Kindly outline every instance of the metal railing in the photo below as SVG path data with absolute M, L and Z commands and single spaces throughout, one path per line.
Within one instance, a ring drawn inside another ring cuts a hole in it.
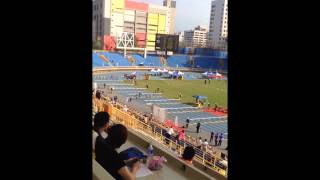
M 195 149 L 196 153 L 194 159 L 194 160 L 206 167 L 226 177 L 227 177 L 228 173 L 228 167 L 219 166 L 219 162 L 224 160 L 217 156 L 211 154 L 200 149 L 194 145 L 193 141 L 191 136 L 186 136 L 185 141 L 180 141 L 174 140 L 170 138 L 165 137 L 165 126 L 159 122 L 153 121 L 149 123 L 142 122 L 144 121 L 139 119 L 142 116 L 134 113 L 126 112 L 122 109 L 122 105 L 117 103 L 116 105 L 111 104 L 109 100 L 105 99 L 104 102 L 104 109 L 109 113 L 111 118 L 114 122 L 123 124 L 128 128 L 132 129 L 141 134 L 147 135 L 155 140 L 164 146 L 171 151 L 178 153 L 181 156 L 186 146 L 191 146 Z

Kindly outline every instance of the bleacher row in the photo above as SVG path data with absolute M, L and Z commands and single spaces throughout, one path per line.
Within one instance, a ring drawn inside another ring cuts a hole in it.
M 195 148 L 195 154 L 199 157 L 203 157 L 209 162 L 213 162 L 213 159 L 214 157 L 208 153 L 205 153 L 203 150 L 196 147 L 195 146 L 195 145 L 190 142 L 186 140 L 180 140 L 178 143 L 181 145 L 185 144 L 185 146 L 190 146 Z M 151 126 L 153 131 L 160 134 L 164 136 L 167 136 L 167 129 L 163 128 L 160 128 L 159 126 L 152 124 L 149 125 Z M 215 165 L 223 169 L 227 168 L 226 167 L 222 165 L 218 162 L 217 161 Z M 176 141 L 176 137 L 175 136 L 171 136 L 168 138 L 172 141 Z M 138 120 L 142 121 L 144 120 L 140 119 Z
M 145 66 L 153 66 L 162 67 L 165 65 L 161 64 L 160 57 L 157 55 L 152 54 L 148 54 L 146 60 L 142 55 L 138 54 L 133 54 L 127 55 L 132 57 L 136 62 L 131 62 L 120 53 L 108 52 L 93 52 L 92 57 L 93 67 L 114 66 L 120 66 L 124 67 L 131 66 L 137 66 L 141 64 Z M 200 68 L 223 69 L 227 69 L 227 59 L 221 59 L 211 56 L 193 56 L 194 64 L 190 64 L 190 57 L 187 55 L 173 55 L 168 57 L 166 65 L 170 67 L 196 67 Z M 107 62 L 100 57 L 105 57 L 110 62 Z

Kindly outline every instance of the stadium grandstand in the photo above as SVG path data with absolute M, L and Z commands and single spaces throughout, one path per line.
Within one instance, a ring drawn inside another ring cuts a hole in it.
M 189 51 L 180 50 L 176 53 L 168 56 L 164 63 L 162 56 L 154 52 L 150 52 L 146 54 L 129 50 L 125 56 L 123 51 L 112 51 L 112 52 L 97 50 L 93 50 L 92 54 L 93 76 L 93 83 L 95 83 L 99 91 L 103 92 L 104 98 L 103 102 L 105 111 L 109 112 L 112 122 L 124 124 L 129 129 L 129 137 L 125 147 L 135 146 L 146 152 L 146 148 L 150 142 L 157 150 L 158 154 L 164 155 L 166 158 L 170 158 L 170 162 L 159 172 L 162 177 L 178 179 L 195 179 L 187 177 L 189 173 L 201 179 L 226 179 L 228 176 L 228 168 L 226 156 L 229 154 L 226 149 L 228 139 L 227 112 L 223 111 L 217 112 L 203 105 L 196 106 L 183 103 L 177 98 L 169 98 L 165 96 L 163 92 L 150 92 L 149 88 L 135 86 L 136 81 L 141 81 L 145 80 L 146 73 L 150 76 L 149 80 L 168 80 L 168 72 L 181 72 L 184 80 L 196 80 L 205 79 L 202 74 L 209 71 L 222 73 L 225 78 L 220 80 L 227 81 L 227 53 L 213 50 L 209 51 L 193 50 L 198 53 L 190 54 Z M 187 166 L 186 170 L 181 173 L 181 168 L 186 166 L 179 158 L 182 154 L 183 150 L 187 146 L 192 146 L 195 150 L 194 167 Z M 223 134 L 223 139 L 222 146 L 216 146 L 211 142 L 207 148 L 198 147 L 198 137 L 206 138 L 209 142 L 211 132 L 219 133 Z M 175 132 L 179 132 L 184 128 L 186 119 L 190 120 L 189 128 L 186 131 L 186 136 L 184 140 L 177 142 L 175 136 L 167 137 L 168 128 L 173 127 Z M 160 114 L 157 118 L 154 111 L 155 107 L 164 111 L 165 119 L 161 119 Z M 196 131 L 196 124 L 201 123 L 199 134 L 188 131 Z M 94 171 L 100 168 L 98 163 L 94 162 Z M 128 75 L 134 75 L 134 79 L 128 79 Z M 153 71 L 160 71 L 160 74 L 152 74 Z M 147 176 L 154 178 L 154 174 Z M 133 99 L 128 103 L 128 98 Z M 113 101 L 116 95 L 117 101 Z M 145 121 L 145 117 L 148 117 L 148 121 Z M 196 89 L 193 93 L 197 94 Z
M 158 156 L 164 156 L 168 161 L 161 170 L 150 172 L 146 169 L 139 174 L 137 179 L 187 179 L 224 180 L 228 178 L 228 153 L 227 149 L 228 139 L 228 117 L 227 104 L 228 56 L 227 51 L 205 48 L 178 48 L 178 42 L 174 34 L 174 24 L 176 1 L 163 0 L 163 6 L 128 0 L 93 0 L 93 43 L 100 42 L 102 46 L 92 51 L 93 85 L 93 116 L 99 111 L 109 112 L 111 124 L 123 124 L 128 130 L 128 141 L 120 147 L 119 152 L 131 147 L 135 147 L 144 153 L 148 153 L 147 148 L 151 143 L 154 148 L 154 154 Z M 110 174 L 95 160 L 95 150 L 93 156 L 93 180 L 113 179 Z M 190 145 L 195 151 L 195 155 L 191 165 L 182 160 L 183 152 Z M 213 131 L 215 135 L 212 140 L 209 136 Z M 101 95 L 101 99 L 96 96 L 97 91 Z M 206 138 L 208 144 L 202 143 Z

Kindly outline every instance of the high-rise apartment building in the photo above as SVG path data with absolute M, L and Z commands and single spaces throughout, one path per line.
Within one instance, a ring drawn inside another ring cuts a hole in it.
M 117 38 L 122 35 L 123 31 L 134 34 L 135 40 L 135 47 L 145 47 L 149 50 L 154 50 L 155 44 L 155 38 L 157 33 L 166 34 L 174 34 L 175 13 L 176 1 L 166 0 L 163 1 L 164 6 L 143 3 L 130 0 L 93 0 L 93 23 L 92 35 L 93 41 L 99 39 L 103 39 L 104 49 L 108 46 L 113 47 Z
M 227 47 L 228 29 L 228 0 L 213 0 L 211 3 L 210 23 L 209 30 L 209 35 L 208 46 L 210 47 L 224 49 Z
M 207 43 L 207 35 L 208 31 L 206 27 L 202 26 L 197 26 L 194 30 L 184 31 L 184 45 L 187 47 L 206 47 Z

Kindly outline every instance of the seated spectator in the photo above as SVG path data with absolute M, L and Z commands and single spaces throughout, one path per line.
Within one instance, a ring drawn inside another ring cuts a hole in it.
M 193 147 L 191 146 L 187 146 L 184 150 L 182 157 L 182 158 L 187 164 L 192 165 L 192 162 L 195 155 L 195 151 Z
M 98 136 L 102 136 L 102 137 L 104 140 L 107 136 L 107 131 L 109 127 L 109 114 L 106 112 L 99 112 L 95 114 L 94 118 L 94 122 L 93 131 L 94 129 L 92 136 L 93 140 L 92 138 L 93 147 L 92 145 L 93 151 L 95 148 L 96 140 Z
M 115 150 L 118 148 L 126 142 L 128 133 L 126 127 L 120 124 L 116 124 L 111 127 L 108 132 L 108 136 L 106 139 L 102 139 L 99 135 L 96 141 L 95 151 L 96 155 L 96 161 L 108 172 L 116 179 L 133 180 L 135 179 L 137 171 L 140 169 L 140 162 L 138 161 L 134 163 L 133 162 L 132 168 L 133 169 L 129 170 L 125 163 L 119 155 L 119 153 Z

